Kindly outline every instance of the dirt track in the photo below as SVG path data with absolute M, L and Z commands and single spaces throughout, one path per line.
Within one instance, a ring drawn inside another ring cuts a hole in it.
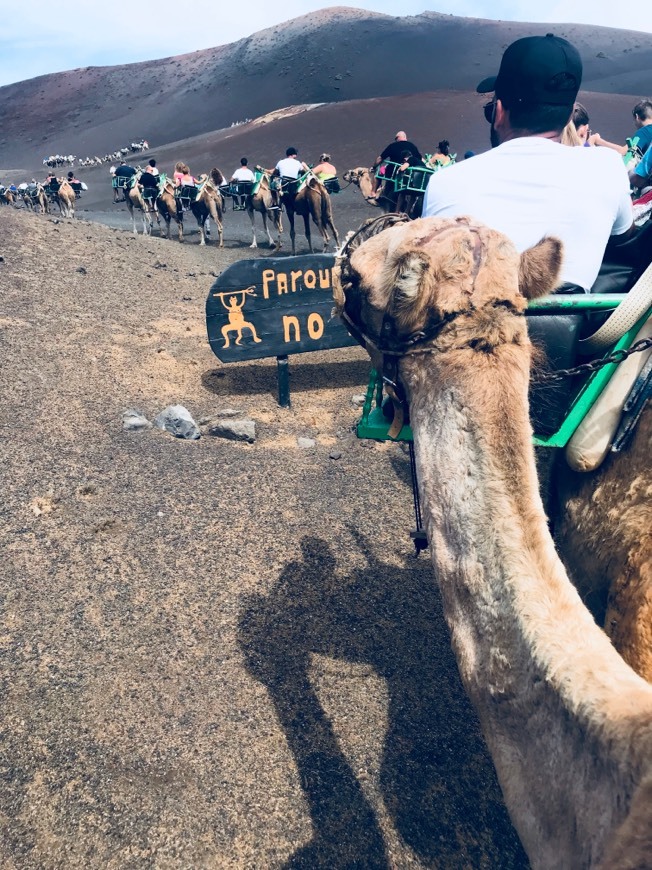
M 2 731 L 0 746 L 0 863 L 7 868 L 371 867 L 504 868 L 525 866 L 474 717 L 460 686 L 428 557 L 415 560 L 407 534 L 412 521 L 408 461 L 399 447 L 358 443 L 350 429 L 358 413 L 349 400 L 366 382 L 368 364 L 358 349 L 303 356 L 292 361 L 292 410 L 277 407 L 274 361 L 221 366 L 206 344 L 203 308 L 212 275 L 250 250 L 202 248 L 114 231 L 98 224 L 56 221 L 2 208 L 0 335 L 3 397 L 0 430 L 3 478 L 0 642 Z M 245 410 L 259 425 L 253 446 L 207 437 L 188 443 L 157 431 L 124 432 L 120 414 L 135 405 L 151 418 L 168 404 L 179 402 L 200 419 L 227 407 Z M 297 436 L 314 437 L 315 449 L 299 449 Z

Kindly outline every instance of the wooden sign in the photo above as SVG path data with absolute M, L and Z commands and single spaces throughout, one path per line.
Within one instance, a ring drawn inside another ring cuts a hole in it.
M 351 346 L 356 344 L 339 319 L 331 316 L 333 306 L 332 291 L 332 272 L 335 261 L 333 254 L 313 254 L 291 257 L 270 257 L 239 261 L 228 268 L 217 278 L 208 295 L 206 306 L 207 333 L 211 348 L 221 362 L 232 362 Z

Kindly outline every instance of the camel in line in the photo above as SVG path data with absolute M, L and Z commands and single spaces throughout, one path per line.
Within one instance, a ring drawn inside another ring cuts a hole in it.
M 143 235 L 150 235 L 153 227 L 154 218 L 156 218 L 157 223 L 160 227 L 160 221 L 156 205 L 156 200 L 144 196 L 143 191 L 138 182 L 142 172 L 140 170 L 131 178 L 129 188 L 125 190 L 127 206 L 132 220 L 133 231 L 137 236 L 136 219 L 135 214 L 136 210 L 140 210 L 142 214 L 143 230 Z
M 178 229 L 178 238 L 179 242 L 183 242 L 183 213 L 180 204 L 175 196 L 175 189 L 173 183 L 169 179 L 165 179 L 162 183 L 159 195 L 156 201 L 156 204 L 159 215 L 163 218 L 166 226 L 166 238 L 170 240 L 170 230 L 172 218 L 176 222 Z M 163 234 L 162 228 L 160 233 Z
M 44 215 L 49 212 L 48 200 L 43 187 L 40 183 L 36 183 L 36 185 L 32 192 L 28 189 L 23 192 L 23 199 L 25 206 L 29 209 Z
M 336 247 L 339 246 L 339 237 L 333 222 L 332 211 L 330 196 L 324 185 L 313 175 L 297 194 L 296 190 L 297 184 L 292 182 L 283 188 L 281 194 L 281 200 L 286 210 L 290 227 L 292 254 L 296 254 L 295 245 L 295 228 L 294 224 L 295 214 L 303 217 L 305 233 L 311 254 L 313 250 L 310 229 L 310 218 L 315 223 L 323 239 L 323 251 L 327 251 L 330 240 L 328 233 L 329 227 L 333 235 Z
M 197 197 L 189 206 L 197 222 L 200 234 L 200 245 L 205 245 L 208 232 L 208 222 L 211 217 L 216 226 L 219 240 L 218 244 L 219 248 L 224 248 L 223 235 L 224 199 L 219 188 L 225 181 L 221 171 L 214 167 L 211 171 L 210 178 L 203 174 L 199 180 Z
M 17 206 L 17 200 L 16 193 L 9 188 L 5 188 L 2 193 L 2 200 L 5 204 L 10 205 Z
M 376 191 L 374 181 L 373 170 L 366 167 L 358 167 L 347 171 L 343 175 L 343 181 L 356 185 L 360 190 L 364 198 L 370 205 L 378 207 L 385 213 L 403 212 L 414 218 L 420 216 L 424 196 L 405 190 L 396 191 L 392 182 L 388 181 L 381 183 Z
M 60 185 L 56 194 L 56 199 L 59 205 L 61 216 L 74 219 L 75 193 L 73 189 L 65 179 L 60 181 Z
M 409 405 L 419 485 L 434 568 L 461 677 L 478 714 L 509 812 L 533 868 L 602 868 L 608 870 L 649 867 L 652 853 L 652 687 L 624 662 L 584 605 L 556 553 L 539 493 L 527 406 L 531 351 L 523 312 L 528 299 L 544 295 L 557 287 L 562 244 L 549 237 L 519 256 L 508 238 L 465 217 L 452 220 L 428 218 L 396 225 L 366 239 L 361 232 L 340 261 L 335 292 L 337 310 L 358 329 L 376 367 L 385 368 L 403 385 Z
M 255 212 L 261 213 L 264 232 L 266 233 L 270 247 L 281 248 L 282 221 L 280 208 L 275 208 L 270 182 L 270 173 L 265 169 L 257 191 L 254 195 L 248 195 L 245 201 L 246 209 L 251 223 L 253 240 L 250 248 L 258 248 L 255 225 Z M 268 227 L 268 219 L 273 223 L 277 232 L 277 241 L 275 245 Z

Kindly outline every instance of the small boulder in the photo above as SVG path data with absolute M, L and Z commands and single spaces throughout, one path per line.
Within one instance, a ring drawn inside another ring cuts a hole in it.
M 306 437 L 297 437 L 297 445 L 302 449 L 311 449 L 315 447 L 316 443 L 314 439 Z
M 329 453 L 329 458 L 333 460 L 338 460 L 340 459 L 342 455 L 341 451 L 333 450 Z
M 127 409 L 122 416 L 123 429 L 130 431 L 142 431 L 152 428 L 152 424 L 139 410 L 133 409 Z
M 364 394 L 358 394 L 351 397 L 351 404 L 355 407 L 363 407 L 366 397 Z
M 224 438 L 229 440 L 244 441 L 250 443 L 254 443 L 256 436 L 256 425 L 254 420 L 248 419 L 233 420 L 231 419 L 223 419 L 215 422 L 209 427 L 208 432 L 212 436 Z
M 157 428 L 168 431 L 176 437 L 188 440 L 196 440 L 201 437 L 199 429 L 193 418 L 185 407 L 180 405 L 175 405 L 166 407 L 155 419 L 154 424 Z

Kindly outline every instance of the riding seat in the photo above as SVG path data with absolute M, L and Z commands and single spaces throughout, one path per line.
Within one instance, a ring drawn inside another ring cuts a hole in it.
M 229 187 L 229 193 L 233 199 L 233 210 L 246 210 L 246 197 L 252 195 L 254 186 L 254 182 L 248 181 L 240 181 L 238 182 L 232 182 Z
M 301 178 L 281 177 L 281 184 L 283 193 L 293 196 L 297 195 L 299 191 L 301 183 Z
M 323 184 L 329 194 L 335 194 L 340 192 L 341 188 L 339 180 L 337 176 L 334 176 L 323 180 Z
M 550 368 L 555 369 L 571 368 L 576 364 L 578 355 L 578 342 L 580 338 L 596 331 L 608 314 L 565 315 L 538 315 L 527 318 L 528 331 L 533 344 L 543 350 Z M 628 293 L 649 263 L 652 246 L 652 221 L 635 236 L 620 243 L 615 239 L 610 245 L 590 294 L 617 293 Z M 530 389 L 530 405 L 533 427 L 537 433 L 548 435 L 557 430 L 571 401 L 582 386 L 583 381 L 576 377 L 552 383 L 532 383 Z M 571 285 L 563 285 L 556 293 L 583 293 L 584 289 Z

